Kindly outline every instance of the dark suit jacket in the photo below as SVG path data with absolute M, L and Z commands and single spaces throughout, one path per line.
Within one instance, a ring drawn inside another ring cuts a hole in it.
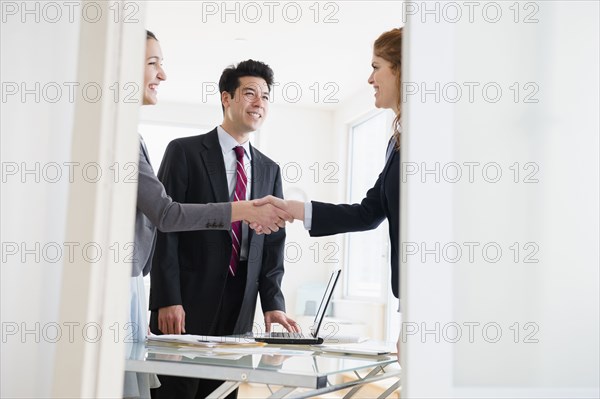
M 214 335 L 215 322 L 225 286 L 232 247 L 230 231 L 195 231 L 182 233 L 158 234 L 151 275 L 150 308 L 152 312 L 150 324 L 152 331 L 158 334 L 158 308 L 182 304 L 186 313 L 186 332 L 191 334 Z M 211 133 L 173 140 L 167 148 L 158 175 L 169 194 L 176 201 L 187 203 L 230 202 L 223 156 L 215 128 Z M 231 333 L 244 333 L 252 330 L 257 297 L 259 292 L 263 311 L 280 310 L 285 311 L 284 298 L 280 288 L 284 269 L 285 228 L 276 233 L 265 235 L 255 235 L 250 229 L 247 278 L 243 302 L 235 328 Z M 252 185 L 251 198 L 259 198 L 269 194 L 282 198 L 282 184 L 279 166 L 252 146 Z
M 389 224 L 389 234 L 391 242 L 391 278 L 392 290 L 395 296 L 399 298 L 399 248 L 399 151 L 393 151 L 386 163 L 374 186 L 368 192 L 360 204 L 341 204 L 337 205 L 313 201 L 312 223 L 310 232 L 310 236 L 326 236 L 341 233 L 362 231 L 374 229 L 387 217 Z
M 157 227 L 162 232 L 210 229 L 226 230 L 230 228 L 231 220 L 231 204 L 180 204 L 174 201 L 167 195 L 163 186 L 154 173 L 144 144 L 140 135 L 140 149 L 138 169 L 138 189 L 135 226 L 134 244 L 132 258 L 132 277 L 136 277 L 141 273 L 147 275 L 151 268 Z

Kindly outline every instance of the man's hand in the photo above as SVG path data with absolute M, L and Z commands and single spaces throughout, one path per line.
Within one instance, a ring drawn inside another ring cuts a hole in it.
M 164 334 L 181 334 L 186 333 L 185 328 L 185 312 L 182 305 L 174 305 L 166 307 L 159 308 L 158 313 L 158 327 L 160 331 Z
M 277 310 L 273 311 L 268 311 L 264 313 L 264 317 L 266 329 L 266 332 L 271 332 L 271 323 L 278 323 L 282 325 L 287 331 L 292 332 L 301 332 L 300 326 L 293 320 L 287 316 L 285 312 Z
M 304 203 L 300 201 L 290 200 L 284 200 L 274 196 L 270 195 L 256 200 L 251 201 L 255 206 L 260 208 L 271 205 L 283 211 L 292 218 L 291 220 L 285 219 L 291 222 L 294 220 L 304 220 Z M 250 223 L 249 227 L 255 230 L 259 234 L 264 233 L 269 234 L 264 229 L 264 227 L 257 223 Z

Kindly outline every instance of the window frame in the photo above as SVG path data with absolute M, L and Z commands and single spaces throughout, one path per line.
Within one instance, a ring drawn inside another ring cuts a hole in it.
M 351 234 L 345 234 L 343 240 L 345 265 L 347 265 L 343 280 L 343 299 L 352 300 L 366 301 L 384 304 L 386 307 L 385 313 L 387 319 L 388 310 L 391 306 L 389 296 L 389 286 L 390 272 L 389 268 L 390 256 L 390 246 L 387 227 L 385 230 L 381 225 L 370 232 L 378 231 L 388 239 L 387 252 L 385 259 L 381 264 L 383 270 L 380 277 L 380 289 L 376 295 L 370 295 L 352 294 L 350 291 L 350 283 L 352 271 L 349 266 L 349 261 L 352 249 L 350 243 L 352 238 Z M 383 158 L 385 144 L 391 135 L 391 128 L 393 120 L 393 115 L 385 110 L 376 109 L 354 120 L 348 124 L 347 129 L 348 140 L 347 141 L 347 161 L 346 190 L 345 197 L 347 203 L 352 203 L 351 197 L 353 185 L 353 148 L 355 140 L 354 135 L 354 130 L 359 126 L 375 118 L 385 116 L 385 126 L 390 126 L 385 135 L 385 143 L 375 143 L 376 150 Z M 377 176 L 373 176 L 373 184 L 376 180 Z

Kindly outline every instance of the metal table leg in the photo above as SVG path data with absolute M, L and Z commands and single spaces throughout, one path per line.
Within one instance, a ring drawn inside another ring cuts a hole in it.
M 295 390 L 296 390 L 296 387 L 291 387 L 285 386 L 280 389 L 272 394 L 269 398 L 283 398 Z
M 349 391 L 344 397 L 344 399 L 352 398 L 364 385 L 361 384 L 356 386 Z M 375 368 L 365 376 L 365 377 L 361 379 L 364 380 L 370 377 L 372 377 L 380 373 L 381 372 L 383 372 L 383 368 L 379 366 Z
M 239 381 L 225 381 L 224 383 L 220 385 L 217 389 L 207 396 L 207 399 L 219 399 L 224 398 L 230 393 L 236 389 L 242 383 Z
M 401 384 L 400 380 L 397 381 L 397 382 L 392 385 L 384 392 L 377 398 L 380 399 L 384 399 L 388 397 L 395 391 L 399 388 L 400 388 Z

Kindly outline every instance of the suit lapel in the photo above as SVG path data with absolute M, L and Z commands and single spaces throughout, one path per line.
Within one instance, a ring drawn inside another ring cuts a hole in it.
M 250 148 L 252 156 L 252 173 L 251 199 L 261 198 L 271 193 L 267 191 L 269 186 L 268 181 L 267 175 L 268 171 L 260 153 L 257 150 L 256 152 L 251 144 Z
M 139 134 L 140 143 L 142 150 L 143 154 L 145 157 L 148 164 L 152 167 L 150 160 L 150 159 L 147 148 L 145 144 L 145 142 L 142 136 L 140 135 Z
M 386 162 L 382 173 L 380 190 L 380 194 L 381 202 L 383 209 L 385 209 L 386 214 L 388 214 L 387 207 L 387 198 L 385 192 L 385 188 L 386 190 L 385 184 L 386 178 L 393 160 L 395 156 L 399 156 L 395 150 L 394 145 L 395 142 L 392 138 L 388 144 L 388 148 L 386 152 Z
M 216 202 L 229 202 L 230 199 L 228 190 L 226 173 L 222 151 L 218 139 L 217 130 L 215 129 L 207 134 L 206 138 L 203 143 L 204 147 L 200 152 L 200 156 L 203 161 L 205 169 L 208 175 L 212 187 Z
M 251 173 L 252 177 L 251 184 L 251 190 L 250 199 L 254 199 L 261 198 L 272 193 L 268 191 L 269 184 L 267 176 L 268 171 L 260 153 L 254 149 L 252 145 L 250 145 L 250 149 L 252 157 L 251 164 Z M 248 235 L 250 248 L 252 248 L 252 242 L 254 238 L 254 230 L 248 228 Z M 253 262 L 249 262 L 249 267 L 253 266 Z M 249 278 L 250 274 L 248 274 Z

